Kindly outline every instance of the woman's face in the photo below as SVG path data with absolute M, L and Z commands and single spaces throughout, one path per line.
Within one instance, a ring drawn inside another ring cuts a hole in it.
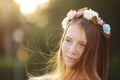
M 70 25 L 64 37 L 64 39 L 62 45 L 62 55 L 64 62 L 67 68 L 68 66 L 69 68 L 72 67 L 77 63 L 83 52 L 86 44 L 87 42 L 86 34 L 84 29 L 79 24 L 79 26 L 75 24 L 71 24 L 73 25 Z

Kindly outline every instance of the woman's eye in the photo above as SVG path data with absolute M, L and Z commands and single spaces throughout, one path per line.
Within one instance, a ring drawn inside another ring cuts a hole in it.
M 84 47 L 85 45 L 86 44 L 81 44 L 79 45 Z
M 71 40 L 69 39 L 65 39 L 66 42 L 71 42 Z

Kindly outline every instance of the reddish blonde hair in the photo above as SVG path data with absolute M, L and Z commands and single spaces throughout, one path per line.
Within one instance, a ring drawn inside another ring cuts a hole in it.
M 71 69 L 66 69 L 66 67 L 63 60 L 62 55 L 61 46 L 65 35 L 67 31 L 67 29 L 65 30 L 61 39 L 60 47 L 56 55 L 57 60 L 56 63 L 56 68 L 53 72 L 52 75 L 55 75 L 55 79 L 58 80 L 70 80 L 73 76 L 74 74 L 79 73 L 82 69 L 85 76 L 88 80 L 107 80 L 108 70 L 108 62 L 109 58 L 108 45 L 108 41 L 101 33 L 98 28 L 99 25 L 96 25 L 85 19 L 84 20 L 81 16 L 81 18 L 75 19 L 70 21 L 68 25 L 68 28 L 71 24 L 75 24 L 79 25 L 85 29 L 87 38 L 87 44 L 83 53 L 83 54 L 79 60 L 79 62 Z

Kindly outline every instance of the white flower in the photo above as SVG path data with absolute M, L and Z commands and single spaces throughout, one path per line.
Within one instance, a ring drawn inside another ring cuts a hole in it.
M 68 24 L 69 18 L 65 17 L 62 22 L 62 26 L 64 30 L 66 29 Z
M 109 34 L 110 34 L 110 31 L 111 29 L 109 24 L 105 24 L 102 26 L 104 33 Z
M 98 19 L 98 13 L 90 9 L 89 10 L 85 10 L 83 14 L 83 17 L 88 20 L 92 20 L 92 19 L 95 15 Z

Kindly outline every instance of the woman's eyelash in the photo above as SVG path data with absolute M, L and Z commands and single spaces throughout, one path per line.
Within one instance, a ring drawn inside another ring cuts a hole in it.
M 69 39 L 65 39 L 66 42 L 71 42 L 71 40 Z
M 70 39 L 65 39 L 65 41 L 70 42 Z
M 81 46 L 87 46 L 84 44 L 80 43 Z

